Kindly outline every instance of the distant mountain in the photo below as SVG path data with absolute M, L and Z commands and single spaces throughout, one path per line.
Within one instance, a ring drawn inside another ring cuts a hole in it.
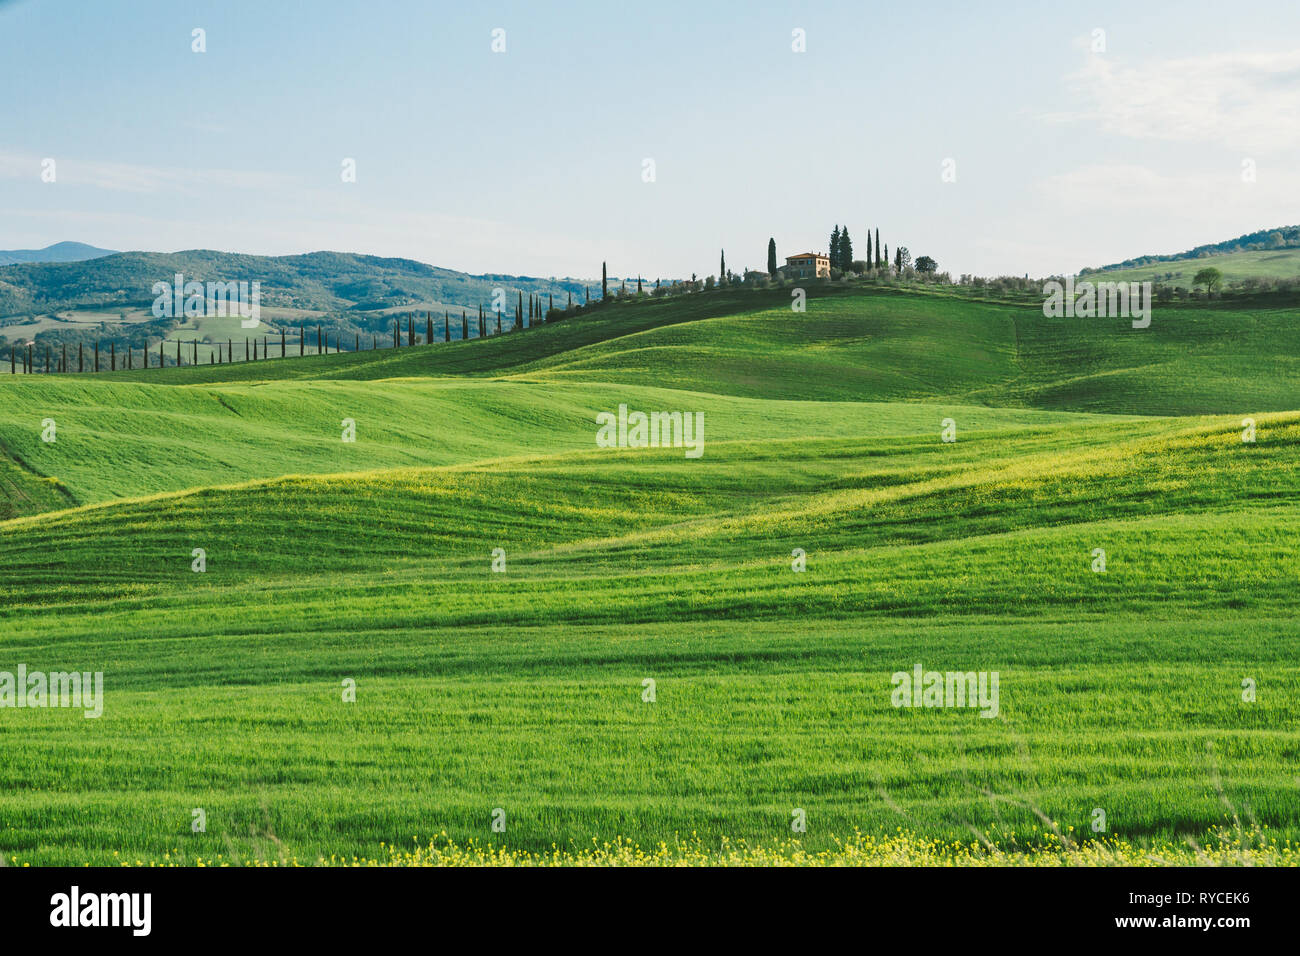
M 178 272 L 187 281 L 260 281 L 262 305 L 336 313 L 371 313 L 431 301 L 475 310 L 481 302 L 490 311 L 495 289 L 503 289 L 505 310 L 513 311 L 520 294 L 554 295 L 557 307 L 564 304 L 569 293 L 582 302 L 587 284 L 577 279 L 548 279 L 503 275 L 471 275 L 410 260 L 332 252 L 276 257 L 223 253 L 209 250 L 193 250 L 174 253 L 127 252 L 74 262 L 0 265 L 0 317 L 48 314 L 69 309 L 150 306 L 156 297 L 152 290 L 156 282 L 171 283 Z
M 86 261 L 115 254 L 114 250 L 103 249 L 77 242 L 63 241 L 38 250 L 0 250 L 0 266 L 18 263 L 56 263 Z
M 1174 262 L 1236 252 L 1281 250 L 1300 247 L 1300 225 L 1263 230 L 1214 244 L 1201 245 L 1185 252 L 1176 254 L 1142 256 L 1096 268 L 1084 268 L 1079 274 L 1084 275 L 1092 273 L 1131 269 L 1162 263 Z

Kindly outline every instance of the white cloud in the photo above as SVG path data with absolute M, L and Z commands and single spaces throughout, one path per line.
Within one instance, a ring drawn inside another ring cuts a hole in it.
M 1258 214 L 1262 221 L 1271 222 L 1278 208 L 1300 204 L 1300 182 L 1288 175 L 1277 176 L 1266 166 L 1260 170 L 1258 182 L 1243 182 L 1239 167 L 1226 166 L 1222 171 L 1167 173 L 1136 164 L 1102 163 L 1089 165 L 1045 178 L 1035 185 L 1046 208 L 1074 214 L 1088 212 L 1122 221 L 1124 217 L 1145 213 L 1167 213 L 1194 217 L 1203 216 L 1208 225 L 1221 218 L 1227 208 L 1237 217 L 1247 213 Z
M 1091 121 L 1104 131 L 1133 138 L 1192 143 L 1217 143 L 1250 155 L 1251 150 L 1269 150 L 1300 146 L 1300 125 L 1295 120 L 1300 114 L 1300 51 L 1265 53 L 1227 53 L 1126 65 L 1112 54 L 1089 54 L 1083 68 L 1065 77 L 1068 88 L 1087 103 L 1082 110 L 1047 115 L 1041 118 L 1054 121 Z
M 167 193 L 190 194 L 203 186 L 221 186 L 242 189 L 281 189 L 293 182 L 288 177 L 263 171 L 208 168 L 183 168 L 97 161 L 55 155 L 50 157 L 56 161 L 57 183 L 136 193 Z M 18 179 L 29 177 L 34 182 L 40 181 L 43 157 L 30 154 L 0 151 L 0 177 Z

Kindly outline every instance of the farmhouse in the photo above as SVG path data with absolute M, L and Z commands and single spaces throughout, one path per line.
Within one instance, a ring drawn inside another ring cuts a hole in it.
M 793 277 L 800 278 L 830 276 L 830 261 L 828 255 L 808 252 L 786 258 L 786 266 L 789 274 Z

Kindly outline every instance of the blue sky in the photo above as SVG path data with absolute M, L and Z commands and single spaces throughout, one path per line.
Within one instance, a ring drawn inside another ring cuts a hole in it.
M 244 2 L 0 0 L 0 248 L 31 248 L 68 238 L 117 249 L 211 248 L 270 255 L 328 249 L 407 257 L 472 272 L 592 276 L 607 259 L 613 275 L 677 276 L 715 272 L 722 247 L 732 268 L 763 267 L 769 235 L 781 254 L 825 249 L 832 224 L 847 222 L 861 256 L 868 228 L 953 272 L 1049 274 L 1152 252 L 1172 252 L 1300 218 L 1300 4 L 1260 1 L 1229 10 L 1209 2 L 1072 4 L 677 2 L 648 3 Z M 492 30 L 505 29 L 506 52 L 492 53 Z M 206 53 L 191 51 L 193 29 L 205 30 Z M 356 161 L 356 183 L 341 181 L 345 158 Z M 806 32 L 806 53 L 791 50 L 794 29 Z M 55 160 L 55 182 L 41 181 L 43 159 Z M 955 161 L 956 182 L 942 181 L 943 160 Z M 642 181 L 645 159 L 655 163 L 655 182 Z M 1105 50 L 1092 50 L 1097 29 L 1104 30 Z

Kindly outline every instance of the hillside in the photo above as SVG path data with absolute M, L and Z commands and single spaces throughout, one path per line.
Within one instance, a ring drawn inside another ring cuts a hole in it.
M 1279 250 L 1235 252 L 1169 260 L 1142 266 L 1109 270 L 1090 275 L 1097 281 L 1152 282 L 1187 290 L 1193 288 L 1193 278 L 1199 270 L 1209 267 L 1217 268 L 1222 274 L 1224 285 L 1228 288 L 1239 287 L 1247 291 L 1267 288 L 1279 281 L 1289 281 L 1293 288 L 1300 284 L 1300 247 Z
M 1300 374 L 1300 347 L 1295 340 L 1295 309 L 1282 305 L 1257 309 L 1218 303 L 1158 306 L 1150 329 L 1134 331 L 1126 320 L 1050 320 L 1038 305 L 997 304 L 951 295 L 900 292 L 888 289 L 831 287 L 818 292 L 803 315 L 788 309 L 789 291 L 727 291 L 612 306 L 516 335 L 415 347 L 216 366 L 117 373 L 116 379 L 153 383 L 200 383 L 277 381 L 289 379 L 354 380 L 433 376 L 526 377 L 529 381 L 572 382 L 594 381 L 659 386 L 764 399 L 836 401 L 953 401 L 967 404 L 1129 414 L 1231 413 L 1244 405 L 1257 410 L 1286 410 L 1296 405 L 1292 384 Z
M 1300 247 L 1300 226 L 1286 226 L 1260 230 L 1231 239 L 1201 245 L 1182 253 L 1142 256 L 1094 269 L 1081 270 L 1085 274 L 1092 271 L 1104 271 L 1156 265 L 1163 263 L 1245 251 L 1278 251 L 1283 249 Z
M 171 282 L 177 272 L 190 281 L 260 281 L 263 305 L 319 312 L 368 312 L 432 301 L 471 308 L 490 303 L 493 289 L 503 286 L 512 292 L 583 296 L 585 287 L 581 280 L 558 280 L 498 275 L 474 276 L 413 261 L 333 252 L 317 252 L 304 255 L 269 257 L 198 250 L 173 253 L 127 252 L 84 261 L 0 266 L 0 317 L 37 316 L 62 310 L 148 308 L 156 298 L 151 290 L 155 282 Z
M 0 723 L 0 787 L 8 794 L 0 850 L 9 863 L 280 862 L 389 857 L 438 841 L 562 855 L 619 838 L 645 847 L 775 845 L 789 838 L 792 807 L 808 814 L 800 845 L 835 860 L 856 831 L 940 860 L 990 847 L 1010 861 L 1112 859 L 1200 862 L 1228 839 L 1230 860 L 1285 860 L 1251 825 L 1282 841 L 1300 839 L 1293 770 L 1300 706 L 1296 640 L 1300 346 L 1288 314 L 1197 303 L 1157 310 L 1151 327 L 1045 319 L 1039 308 L 953 296 L 855 288 L 810 298 L 806 314 L 790 312 L 787 292 L 706 294 L 612 306 L 513 335 L 430 346 L 115 374 L 0 377 L 1 482 L 11 515 L 0 528 L 0 666 L 102 669 L 108 690 L 104 716 L 14 709 Z M 891 674 L 915 666 L 1001 674 L 999 712 L 891 706 Z M 703 413 L 705 450 L 596 447 L 595 415 L 618 406 Z M 1098 805 L 1110 821 L 1102 837 L 1088 829 Z M 191 808 L 206 809 L 207 832 L 190 831 Z M 1258 701 L 1242 702 L 1243 678 L 1259 682 Z M 45 417 L 57 419 L 57 442 L 40 440 Z M 343 418 L 356 421 L 356 443 L 340 441 Z M 945 418 L 956 421 L 956 442 L 939 439 Z M 490 829 L 495 808 L 510 821 L 504 834 Z M 1241 441 L 1249 414 L 1257 441 Z
M 1217 243 L 1203 245 L 1179 254 L 1142 256 L 1094 269 L 1081 269 L 1080 276 L 1095 276 L 1106 281 L 1150 281 L 1189 290 L 1196 271 L 1209 266 L 1219 269 L 1226 285 L 1244 284 L 1245 289 L 1267 288 L 1268 280 L 1300 280 L 1300 225 L 1260 231 Z
M 30 250 L 0 250 L 0 266 L 22 263 L 78 262 L 116 254 L 114 250 L 101 249 L 84 243 L 64 241 L 56 243 L 42 249 Z

